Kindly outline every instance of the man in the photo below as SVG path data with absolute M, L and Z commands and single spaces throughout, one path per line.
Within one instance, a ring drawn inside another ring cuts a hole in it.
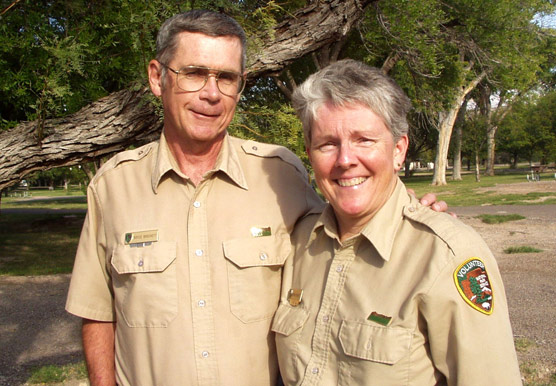
M 162 99 L 165 118 L 160 141 L 117 155 L 101 168 L 88 188 L 88 211 L 78 249 L 66 309 L 83 319 L 83 345 L 92 385 L 257 385 L 274 385 L 279 377 L 273 336 L 270 332 L 270 324 L 279 300 L 282 266 L 291 248 L 289 236 L 297 220 L 306 214 L 320 210 L 322 203 L 308 183 L 307 175 L 299 159 L 285 148 L 229 137 L 226 132 L 243 89 L 245 76 L 245 35 L 238 23 L 223 15 L 206 11 L 193 11 L 175 16 L 164 23 L 157 38 L 157 58 L 149 63 L 148 73 L 152 92 Z

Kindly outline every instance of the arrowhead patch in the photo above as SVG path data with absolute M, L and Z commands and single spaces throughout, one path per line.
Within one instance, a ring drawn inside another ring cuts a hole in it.
M 458 267 L 454 272 L 454 281 L 459 293 L 470 306 L 476 310 L 487 315 L 492 314 L 494 301 L 492 288 L 489 279 L 484 262 L 476 256 L 467 260 Z

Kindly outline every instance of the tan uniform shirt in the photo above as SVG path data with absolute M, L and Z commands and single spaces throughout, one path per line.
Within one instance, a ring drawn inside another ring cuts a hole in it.
M 292 237 L 296 258 L 286 261 L 281 302 L 271 328 L 275 331 L 281 372 L 286 385 L 457 385 L 517 385 L 521 383 L 504 290 L 496 262 L 485 243 L 473 230 L 446 214 L 433 212 L 409 197 L 400 180 L 391 197 L 359 235 L 340 244 L 335 219 L 331 206 L 320 216 L 310 215 L 298 225 Z M 294 306 L 299 295 L 286 296 L 290 289 L 303 290 L 301 304 Z
M 274 338 L 270 330 L 271 319 L 279 302 L 282 266 L 291 248 L 289 235 L 298 218 L 323 204 L 308 184 L 307 176 L 299 159 L 286 149 L 227 136 L 215 167 L 197 187 L 181 174 L 162 136 L 160 141 L 117 155 L 100 169 L 88 188 L 88 211 L 78 248 L 66 309 L 79 317 L 102 321 L 116 321 L 116 378 L 120 385 L 168 385 L 273 385 L 278 377 Z

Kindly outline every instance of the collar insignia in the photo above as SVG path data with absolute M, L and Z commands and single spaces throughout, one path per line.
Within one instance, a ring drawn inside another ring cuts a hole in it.
M 250 232 L 253 237 L 258 237 L 271 236 L 271 228 L 270 226 L 268 227 L 254 227 L 250 228 Z
M 392 318 L 392 317 L 381 314 L 378 313 L 373 311 L 369 316 L 367 319 L 371 321 L 375 322 L 384 326 L 388 326 Z

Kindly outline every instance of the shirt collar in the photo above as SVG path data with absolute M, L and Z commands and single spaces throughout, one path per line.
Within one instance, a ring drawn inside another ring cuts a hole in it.
M 247 190 L 248 186 L 237 152 L 231 143 L 230 136 L 226 133 L 224 138 L 222 147 L 216 161 L 215 166 L 210 174 L 211 175 L 219 171 L 221 171 L 227 175 L 240 187 Z M 156 193 L 161 180 L 164 175 L 171 170 L 183 178 L 188 178 L 181 171 L 176 162 L 169 148 L 167 141 L 163 132 L 160 138 L 157 155 L 153 159 L 151 184 L 152 183 L 152 190 Z
M 394 191 L 386 202 L 369 222 L 365 226 L 360 234 L 353 238 L 359 238 L 364 237 L 371 242 L 381 257 L 385 262 L 389 260 L 397 230 L 401 224 L 403 217 L 403 208 L 410 203 L 410 199 L 404 185 L 398 177 Z M 328 237 L 335 239 L 339 242 L 340 239 L 335 215 L 332 206 L 328 204 L 313 228 L 314 233 L 321 227 Z

